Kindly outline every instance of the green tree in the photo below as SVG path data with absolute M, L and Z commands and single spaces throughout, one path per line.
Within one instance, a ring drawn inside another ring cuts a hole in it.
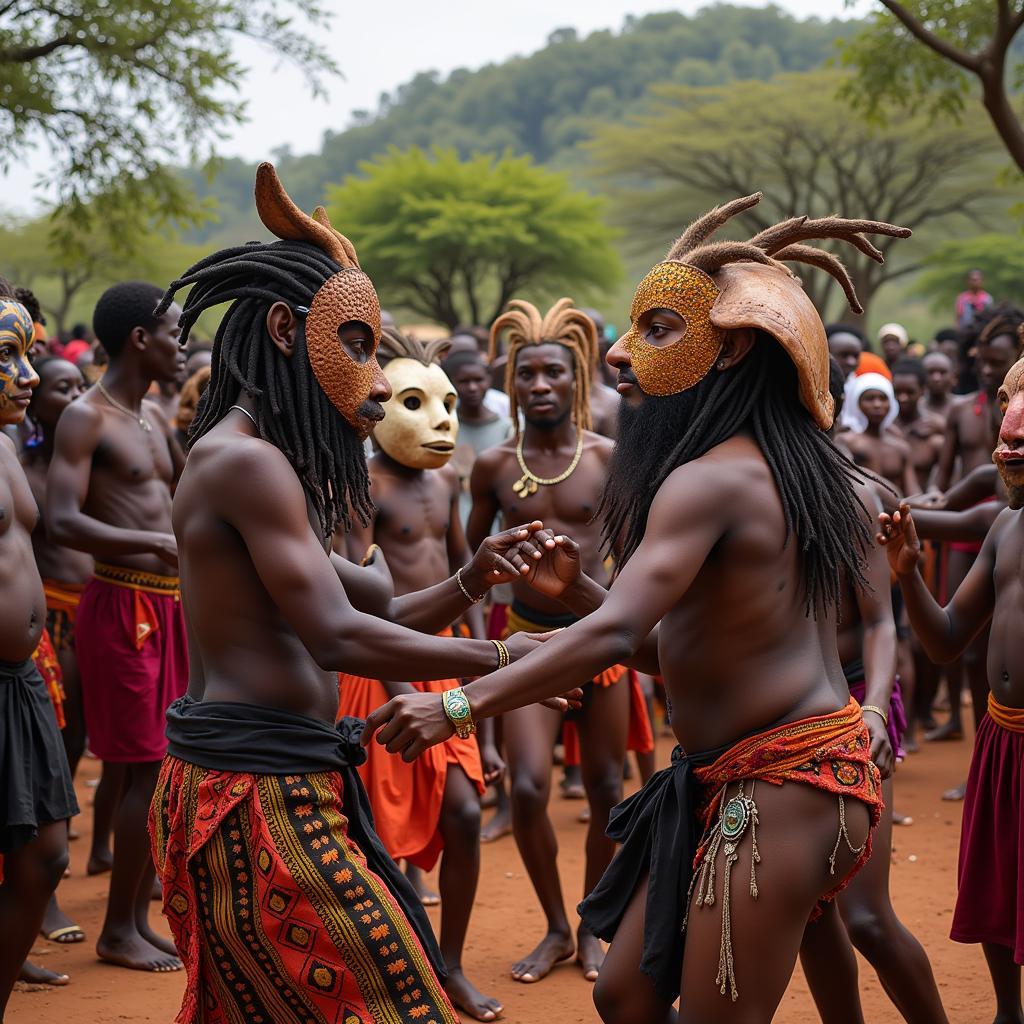
M 765 199 L 736 224 L 754 232 L 793 215 L 838 215 L 895 222 L 911 228 L 920 235 L 911 241 L 872 239 L 890 260 L 881 266 L 847 246 L 835 250 L 847 265 L 866 311 L 879 286 L 918 271 L 923 254 L 939 233 L 967 225 L 974 229 L 987 214 L 1006 206 L 992 186 L 995 139 L 984 128 L 943 125 L 899 113 L 884 127 L 863 123 L 834 94 L 843 77 L 838 71 L 783 76 L 768 83 L 747 82 L 703 90 L 668 84 L 655 90 L 658 101 L 651 112 L 622 125 L 606 127 L 593 144 L 602 174 L 620 185 L 615 216 L 646 249 L 666 246 L 687 220 L 710 206 L 741 195 L 763 190 Z M 832 277 L 800 268 L 809 295 L 824 312 L 835 289 Z
M 550 298 L 564 293 L 582 297 L 588 290 L 610 286 L 620 274 L 618 260 L 611 244 L 612 233 L 601 220 L 602 201 L 571 189 L 565 177 L 532 165 L 529 158 L 478 156 L 462 161 L 453 149 L 426 152 L 415 147 L 404 152 L 393 149 L 386 155 L 362 166 L 363 177 L 350 177 L 329 192 L 328 210 L 332 221 L 356 243 L 362 265 L 374 280 L 385 304 L 401 307 L 454 327 L 460 323 L 489 324 L 512 297 L 526 293 Z
M 1024 3 L 1018 0 L 879 0 L 883 7 L 843 49 L 843 62 L 857 70 L 846 92 L 850 100 L 876 116 L 892 105 L 960 113 L 972 91 L 972 79 L 980 86 L 982 104 L 1015 165 L 1024 172 L 1024 129 L 1009 90 L 1019 88 L 1024 78 L 1024 61 L 1014 40 L 1024 23 Z
M 924 269 L 914 284 L 914 292 L 932 298 L 935 309 L 944 308 L 952 315 L 955 298 L 963 289 L 966 276 L 973 269 L 980 269 L 984 275 L 986 289 L 998 299 L 1019 297 L 1024 271 L 1024 236 L 987 233 L 962 241 L 949 241 L 941 244 L 926 257 Z
M 194 161 L 212 158 L 213 148 L 225 129 L 244 118 L 244 104 L 229 96 L 245 71 L 231 55 L 233 37 L 243 36 L 263 41 L 278 57 L 302 67 L 315 91 L 324 75 L 338 70 L 320 45 L 293 27 L 293 12 L 300 12 L 315 29 L 327 27 L 325 7 L 316 0 L 51 0 L 0 0 L 0 166 L 9 166 L 29 146 L 43 141 L 53 155 L 51 179 L 69 223 L 95 225 L 123 241 L 131 235 L 133 216 L 157 214 L 186 222 L 194 217 L 194 203 L 182 179 L 165 165 L 187 154 Z M 107 205 L 102 197 L 117 197 Z

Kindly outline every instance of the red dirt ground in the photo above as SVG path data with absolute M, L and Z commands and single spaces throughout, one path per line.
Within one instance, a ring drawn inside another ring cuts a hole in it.
M 896 910 L 928 950 L 951 1022 L 990 1022 L 995 1011 L 981 949 L 950 942 L 948 932 L 954 896 L 960 805 L 941 802 L 940 793 L 964 778 L 970 751 L 968 742 L 924 744 L 922 753 L 910 757 L 898 771 L 897 806 L 902 813 L 914 816 L 913 826 L 895 829 L 891 887 Z M 542 917 L 511 836 L 484 848 L 482 881 L 466 955 L 466 972 L 482 989 L 503 1001 L 506 1021 L 563 1024 L 598 1024 L 589 987 L 575 967 L 563 966 L 538 985 L 526 986 L 511 982 L 508 967 L 542 935 Z M 72 975 L 71 986 L 39 992 L 15 992 L 6 1018 L 9 1024 L 108 1024 L 112 1022 L 171 1022 L 176 1012 L 185 974 L 162 976 L 132 972 L 97 962 L 90 941 L 72 947 L 58 946 L 40 939 L 32 957 L 43 966 Z M 86 835 L 72 844 L 72 876 L 59 888 L 62 907 L 94 939 L 100 922 L 107 885 L 105 877 L 87 878 L 84 873 Z M 552 810 L 562 849 L 560 863 L 565 891 L 573 900 L 581 887 L 584 827 L 575 820 L 581 804 L 554 798 Z M 818 1020 L 800 973 L 796 974 L 775 1019 L 786 1024 L 812 1024 Z M 861 962 L 861 987 L 866 1021 L 874 1024 L 900 1020 L 881 990 L 874 973 Z M 85 761 L 80 777 L 97 774 L 97 762 Z M 660 763 L 667 763 L 671 744 L 659 742 Z M 86 833 L 91 814 L 76 819 L 76 828 Z M 91 798 L 91 789 L 80 789 L 83 807 Z

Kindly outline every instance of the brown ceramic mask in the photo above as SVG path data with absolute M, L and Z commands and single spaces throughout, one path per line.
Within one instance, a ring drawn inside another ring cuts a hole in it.
M 306 319 L 306 342 L 309 361 L 318 382 L 330 401 L 357 431 L 364 431 L 357 411 L 369 397 L 374 380 L 381 372 L 376 356 L 381 334 L 381 317 L 379 301 L 372 282 L 361 270 L 354 268 L 340 271 L 327 280 L 315 294 Z M 374 339 L 373 350 L 365 362 L 357 363 L 343 348 L 339 333 L 341 326 L 352 321 L 364 323 L 369 327 Z
M 720 292 L 711 276 L 698 269 L 673 260 L 656 264 L 639 284 L 631 308 L 631 328 L 621 340 L 630 357 L 633 372 L 642 390 L 649 395 L 666 396 L 677 394 L 694 386 L 711 370 L 722 348 L 726 332 L 713 325 L 710 318 L 711 309 Z M 684 319 L 687 328 L 682 338 L 664 347 L 653 346 L 638 331 L 636 325 L 641 316 L 653 309 L 670 309 Z

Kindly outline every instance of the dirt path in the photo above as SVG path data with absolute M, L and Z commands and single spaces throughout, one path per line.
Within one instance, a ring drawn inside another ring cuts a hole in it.
M 912 827 L 895 829 L 892 875 L 893 903 L 907 926 L 919 937 L 930 955 L 951 1022 L 991 1021 L 994 1006 L 980 949 L 951 943 L 947 934 L 954 897 L 960 805 L 941 802 L 940 793 L 964 777 L 970 746 L 965 742 L 927 745 L 900 768 L 897 785 L 898 810 L 915 818 Z M 574 967 L 561 967 L 539 985 L 523 986 L 510 981 L 507 968 L 542 935 L 542 919 L 511 836 L 484 849 L 482 882 L 466 960 L 467 973 L 486 992 L 504 1001 L 506 1019 L 517 1023 L 598 1024 L 588 986 Z M 6 1015 L 9 1024 L 108 1024 L 112 1022 L 171 1022 L 176 1012 L 185 975 L 158 976 L 132 972 L 98 963 L 89 942 L 64 948 L 41 940 L 32 954 L 40 964 L 72 975 L 70 987 L 42 992 L 16 992 Z M 85 877 L 86 837 L 71 845 L 73 877 L 61 884 L 62 907 L 94 937 L 100 923 L 107 880 Z M 566 896 L 574 901 L 581 887 L 583 828 L 575 819 L 581 804 L 554 799 L 553 813 L 562 849 L 560 861 Z M 786 1024 L 812 1024 L 818 1020 L 801 975 L 796 975 L 775 1019 Z M 873 1024 L 899 1020 L 869 967 L 861 963 L 861 981 L 865 1018 Z M 83 777 L 97 774 L 95 762 L 84 762 Z M 668 763 L 669 743 L 662 742 L 659 763 Z M 75 822 L 82 832 L 89 826 L 89 813 Z M 91 789 L 80 789 L 83 806 L 91 799 Z

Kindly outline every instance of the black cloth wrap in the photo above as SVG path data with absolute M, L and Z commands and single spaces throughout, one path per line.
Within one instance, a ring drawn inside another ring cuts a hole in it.
M 79 812 L 65 751 L 53 706 L 44 681 L 31 660 L 15 663 L 0 661 L 0 853 L 8 853 L 34 840 L 38 835 L 39 827 L 68 819 Z
M 673 750 L 671 766 L 655 773 L 641 789 L 612 810 L 605 835 L 622 845 L 593 891 L 579 904 L 578 911 L 584 924 L 599 938 L 611 942 L 643 877 L 648 876 L 640 970 L 650 978 L 659 997 L 670 1004 L 679 996 L 685 937 L 681 927 L 685 914 L 694 861 L 703 830 L 697 812 L 701 789 L 692 768 L 710 765 L 736 744 L 730 743 L 718 749 L 687 755 L 679 745 Z
M 864 681 L 865 677 L 864 663 L 862 658 L 858 657 L 843 665 L 843 669 L 845 680 L 848 686 L 857 683 Z
M 521 618 L 540 626 L 550 629 L 557 629 L 566 628 L 580 621 L 578 617 L 570 613 L 555 614 L 536 610 L 519 601 L 518 599 L 514 599 L 511 608 L 512 612 Z
M 343 778 L 343 812 L 348 820 L 348 836 L 362 851 L 369 869 L 383 880 L 414 930 L 435 973 L 443 983 L 448 975 L 424 906 L 404 875 L 384 848 L 376 832 L 369 799 L 356 768 L 366 761 L 366 753 L 360 742 L 365 720 L 345 715 L 335 726 L 321 720 L 275 708 L 232 702 L 198 702 L 186 695 L 173 703 L 167 712 L 168 755 L 209 770 L 273 776 L 336 772 Z

